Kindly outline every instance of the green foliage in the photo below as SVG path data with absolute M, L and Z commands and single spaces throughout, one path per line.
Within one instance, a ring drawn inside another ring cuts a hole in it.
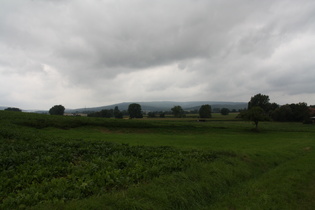
M 199 117 L 202 118 L 211 118 L 211 106 L 207 104 L 206 105 L 202 105 L 199 110 Z
M 54 202 L 55 201 L 62 202 L 74 199 L 80 199 L 117 189 L 122 189 L 134 184 L 154 178 L 163 175 L 183 170 L 189 166 L 192 161 L 211 161 L 217 157 L 217 153 L 210 153 L 190 151 L 182 151 L 169 147 L 158 147 L 130 146 L 126 144 L 118 144 L 102 141 L 88 141 L 77 139 L 55 139 L 52 137 L 44 136 L 39 133 L 34 133 L 30 130 L 23 130 L 17 133 L 15 129 L 8 128 L 5 132 L 0 132 L 0 175 L 1 179 L 0 190 L 0 207 L 5 209 L 26 206 L 32 206 L 44 201 Z
M 309 109 L 306 103 L 300 103 L 296 104 L 292 103 L 293 104 L 290 104 L 291 109 L 293 113 L 293 121 L 297 121 L 301 122 L 306 120 L 310 117 L 309 110 Z
M 278 108 L 273 112 L 272 111 L 272 116 L 273 120 L 277 121 L 281 121 L 283 122 L 288 121 L 292 121 L 293 117 L 293 113 L 291 107 L 288 105 L 284 105 Z
M 147 115 L 148 118 L 155 118 L 160 117 L 161 118 L 165 118 L 165 112 L 157 111 L 151 111 L 153 112 L 148 112 Z
M 98 112 L 89 113 L 88 116 L 89 117 L 98 117 L 109 118 L 114 117 L 114 111 L 113 109 L 107 110 L 108 109 L 104 109 Z
M 265 112 L 261 107 L 257 106 L 256 107 L 252 107 L 251 109 L 244 111 L 241 114 L 241 116 L 243 119 L 253 121 L 255 125 L 255 129 L 257 132 L 258 128 L 258 125 L 259 121 L 263 121 L 268 120 L 268 117 Z
M 120 119 L 124 118 L 123 117 L 123 113 L 119 110 L 118 106 L 115 106 L 113 113 L 114 117 Z
M 276 121 L 287 121 L 304 122 L 309 120 L 310 116 L 309 108 L 306 103 L 300 103 L 296 104 L 292 103 L 293 104 L 288 104 L 281 106 L 273 111 L 271 117 L 272 115 L 272 119 Z
M 269 102 L 270 100 L 268 95 L 264 95 L 259 93 L 252 97 L 251 98 L 250 102 L 248 104 L 248 109 L 249 109 L 256 106 L 260 107 L 268 114 L 279 107 L 279 105 L 275 103 L 271 103 Z
M 165 118 L 165 113 L 160 113 L 159 117 L 161 118 Z
M 49 114 L 52 115 L 63 115 L 65 110 L 64 106 L 60 105 L 56 105 L 54 106 L 49 110 Z
M 149 118 L 155 118 L 156 116 L 155 112 L 148 112 L 148 114 L 147 114 Z
M 267 112 L 269 107 L 269 102 L 270 100 L 268 95 L 264 95 L 260 93 L 252 97 L 251 98 L 250 103 L 249 101 L 248 109 L 252 109 L 250 108 L 255 107 L 257 106 L 260 107 L 265 111 Z
M 306 122 L 310 122 L 310 115 L 309 108 L 306 103 L 302 103 L 294 104 L 294 103 L 281 106 L 275 103 L 270 103 L 269 100 L 269 96 L 265 95 L 263 95 L 259 93 L 252 97 L 251 98 L 250 102 L 248 104 L 248 108 L 249 110 L 254 107 L 258 107 L 262 108 L 266 115 L 270 116 L 273 120 L 278 121 L 287 121 Z M 258 123 L 256 124 L 257 120 L 255 123 L 257 128 Z
M 184 111 L 181 106 L 174 106 L 171 110 L 174 116 L 174 117 L 179 118 L 184 117 Z
M 221 112 L 222 115 L 228 115 L 230 112 L 231 111 L 227 108 L 222 108 L 220 112 Z
M 134 104 L 130 104 L 128 108 L 129 117 L 132 118 L 143 118 L 141 107 L 141 105 L 140 104 L 132 103 Z
M 18 108 L 13 107 L 9 107 L 3 110 L 7 111 L 11 111 L 22 112 L 22 110 Z

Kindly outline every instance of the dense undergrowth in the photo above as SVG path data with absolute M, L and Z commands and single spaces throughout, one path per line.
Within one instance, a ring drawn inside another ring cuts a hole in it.
M 183 170 L 190 166 L 193 162 L 208 161 L 212 161 L 222 155 L 218 153 L 204 153 L 197 151 L 181 151 L 168 147 L 155 147 L 131 146 L 99 141 L 90 142 L 81 140 L 72 140 L 68 139 L 64 140 L 48 140 L 40 138 L 35 140 L 13 139 L 2 139 L 1 145 L 0 156 L 1 180 L 0 189 L 1 206 L 5 208 L 12 208 L 24 206 L 31 206 L 44 201 L 67 201 L 73 199 L 80 199 L 106 192 L 115 189 L 125 188 L 129 185 L 152 179 L 161 175 Z
M 0 111 L 0 209 L 15 209 L 19 208 L 52 209 L 245 209 L 313 209 L 312 193 L 313 189 L 302 187 L 309 184 L 315 171 L 310 161 L 315 161 L 314 144 L 310 137 L 314 137 L 314 127 L 309 125 L 301 127 L 296 124 L 262 124 L 266 128 L 260 133 L 251 133 L 248 125 L 225 123 L 201 123 L 170 121 L 121 120 L 54 116 Z M 175 147 L 169 145 L 185 143 L 189 145 L 208 145 L 207 148 L 191 149 L 187 145 L 183 148 L 179 145 Z M 138 144 L 128 144 L 132 139 L 142 137 Z M 94 136 L 82 137 L 82 132 L 91 131 Z M 101 134 L 100 128 L 110 130 L 110 134 Z M 149 145 L 151 139 L 154 146 L 141 146 L 141 140 Z M 123 136 L 124 143 L 115 143 L 116 139 Z M 159 141 L 156 145 L 153 141 Z

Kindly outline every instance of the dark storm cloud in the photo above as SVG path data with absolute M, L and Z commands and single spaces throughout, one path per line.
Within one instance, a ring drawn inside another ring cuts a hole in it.
M 310 0 L 297 1 L 285 0 L 273 1 L 269 0 L 263 1 L 238 0 L 234 1 L 220 0 L 190 0 L 154 1 L 136 0 L 128 1 L 94 0 L 88 1 L 2 0 L 0 10 L 0 71 L 3 81 L 11 80 L 2 84 L 2 89 L 13 88 L 15 92 L 7 95 L 6 103 L 16 103 L 20 94 L 15 93 L 26 91 L 24 83 L 28 85 L 29 92 L 37 91 L 39 95 L 51 94 L 51 101 L 41 102 L 41 97 L 35 97 L 45 106 L 55 100 L 65 101 L 71 106 L 88 102 L 92 105 L 131 100 L 163 100 L 167 99 L 182 100 L 224 100 L 247 101 L 250 96 L 262 91 L 271 96 L 287 95 L 301 101 L 306 96 L 315 103 L 314 91 L 310 86 L 315 77 L 311 70 L 315 67 L 314 56 L 315 2 Z M 52 91 L 49 86 L 54 84 L 59 86 Z M 106 94 L 106 100 L 98 98 Z M 283 103 L 291 99 L 281 99 Z M 283 81 L 288 81 L 289 86 Z
M 159 65 L 163 65 L 178 61 L 197 58 L 207 58 L 217 55 L 225 47 L 229 44 L 228 35 L 229 30 L 233 28 L 237 22 L 246 18 L 245 13 L 249 16 L 255 13 L 250 6 L 243 7 L 233 3 L 226 2 L 194 1 L 176 1 L 172 3 L 167 2 L 159 3 L 153 3 L 146 1 L 137 1 L 132 3 L 116 4 L 110 5 L 104 4 L 100 7 L 98 7 L 99 2 L 89 5 L 90 10 L 86 10 L 86 5 L 79 4 L 72 11 L 72 16 L 77 17 L 66 36 L 70 38 L 64 43 L 54 53 L 62 59 L 78 61 L 85 63 L 84 68 L 89 66 L 93 69 L 102 70 L 106 72 L 111 71 L 116 68 L 132 71 Z

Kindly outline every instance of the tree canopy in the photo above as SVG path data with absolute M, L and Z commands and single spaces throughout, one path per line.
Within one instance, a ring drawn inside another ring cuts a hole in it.
M 248 109 L 251 109 L 253 107 L 257 107 L 257 106 L 262 108 L 265 112 L 269 111 L 270 104 L 269 102 L 270 100 L 268 95 L 264 95 L 260 93 L 252 97 L 251 98 L 250 102 L 248 104 Z
M 294 104 L 295 103 L 279 106 L 278 104 L 269 102 L 269 96 L 263 95 L 259 93 L 252 97 L 248 104 L 248 110 L 243 111 L 240 115 L 242 118 L 254 121 L 257 130 L 258 126 L 258 122 L 265 120 L 286 121 L 292 121 L 308 123 L 311 121 L 310 116 L 311 116 L 310 109 L 305 102 Z M 256 108 L 259 107 L 260 109 Z
M 211 106 L 207 104 L 206 105 L 202 105 L 199 110 L 199 117 L 202 118 L 211 118 L 212 114 L 211 116 L 212 109 L 211 111 Z
M 132 103 L 134 104 L 130 104 L 128 108 L 129 117 L 132 118 L 143 118 L 142 110 L 141 109 L 141 105 L 136 103 Z
M 230 112 L 231 111 L 227 108 L 222 108 L 220 112 L 221 112 L 222 115 L 228 115 Z
M 311 115 L 310 112 L 310 110 L 306 103 L 299 103 L 295 104 L 293 103 L 291 104 L 287 104 L 280 107 L 279 107 L 273 111 L 271 115 L 273 120 L 278 121 L 289 121 L 304 122 L 308 121 Z
M 115 106 L 113 113 L 114 117 L 120 119 L 124 118 L 123 117 L 123 113 L 118 109 L 118 106 Z
M 241 116 L 243 119 L 253 121 L 255 125 L 255 130 L 258 130 L 258 125 L 259 121 L 263 121 L 268 119 L 265 112 L 261 107 L 257 106 L 253 107 L 250 107 L 252 108 L 241 113 Z
M 174 106 L 171 110 L 174 116 L 175 117 L 180 118 L 184 116 L 184 111 L 181 106 Z
M 65 107 L 61 105 L 57 105 L 53 106 L 49 111 L 49 114 L 52 115 L 63 115 L 65 110 Z
M 22 110 L 18 108 L 13 107 L 9 107 L 3 110 L 7 111 L 11 111 L 22 112 Z
M 248 109 L 244 111 L 242 111 L 240 115 L 242 119 L 253 121 L 255 125 L 255 130 L 258 130 L 258 125 L 259 121 L 263 121 L 268 120 L 270 119 L 269 114 L 272 110 L 273 109 L 274 109 L 279 106 L 275 103 L 272 104 L 269 102 L 270 100 L 268 95 L 264 95 L 260 93 L 252 97 L 248 103 Z
M 97 117 L 110 118 L 114 116 L 114 112 L 113 109 L 104 109 L 98 112 L 89 113 L 88 116 L 89 117 Z

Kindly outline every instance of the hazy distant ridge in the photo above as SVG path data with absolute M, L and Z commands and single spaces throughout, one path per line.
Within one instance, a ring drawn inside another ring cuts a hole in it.
M 143 111 L 168 111 L 173 107 L 178 105 L 180 106 L 186 111 L 199 109 L 201 105 L 207 104 L 211 105 L 212 109 L 216 108 L 220 108 L 237 109 L 235 110 L 243 109 L 247 107 L 247 103 L 245 102 L 228 102 L 206 101 L 193 101 L 185 102 L 165 101 L 158 101 L 154 102 L 126 102 L 115 104 L 105 106 L 95 107 L 86 108 L 72 109 L 66 109 L 66 112 L 70 112 L 99 111 L 103 109 L 114 109 L 115 105 L 116 107 L 117 105 L 120 110 L 127 110 L 130 103 L 137 103 L 141 105 Z
M 3 110 L 9 107 L 4 106 L 0 106 L 0 110 Z

